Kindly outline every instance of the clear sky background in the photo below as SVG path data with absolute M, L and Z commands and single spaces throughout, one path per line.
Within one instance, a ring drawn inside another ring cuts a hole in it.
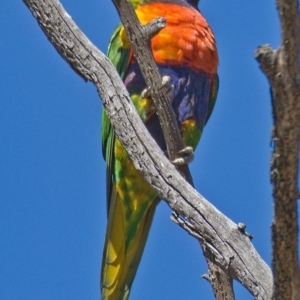
M 90 83 L 85 83 L 62 59 L 47 39 L 22 1 L 3 1 L 0 12 L 0 90 L 0 266 L 0 299 L 8 300 L 55 299 L 99 299 L 99 274 L 106 223 L 105 180 L 105 167 L 101 152 L 100 128 L 102 106 L 94 86 Z M 270 265 L 271 257 L 270 228 L 272 216 L 272 202 L 269 176 L 271 120 L 271 107 L 269 86 L 254 57 L 254 51 L 259 45 L 269 43 L 276 49 L 280 42 L 279 22 L 274 1 L 238 1 L 202 0 L 200 8 L 215 32 L 220 56 L 220 88 L 216 107 L 204 133 L 191 168 L 197 190 L 236 223 L 241 222 L 247 224 L 247 231 L 254 235 L 254 245 L 264 260 Z M 208 271 L 198 243 L 170 220 L 170 208 L 164 203 L 160 203 L 141 264 L 132 291 L 130 300 L 171 299 L 214 299 L 210 285 L 200 276 Z M 92 42 L 105 52 L 111 35 L 119 20 L 116 12 L 110 0 L 95 0 L 85 1 L 61 0 L 64 7 Z M 251 295 L 239 284 L 235 284 L 237 299 L 252 299 Z

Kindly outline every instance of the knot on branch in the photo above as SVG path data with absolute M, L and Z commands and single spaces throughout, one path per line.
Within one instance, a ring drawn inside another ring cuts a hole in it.
M 238 230 L 243 234 L 249 238 L 251 240 L 252 240 L 254 236 L 245 231 L 246 227 L 246 224 L 240 222 L 240 223 L 237 224 Z
M 257 48 L 255 52 L 255 57 L 256 59 L 259 63 L 262 70 L 267 76 L 269 79 L 270 80 L 272 76 L 273 73 L 274 75 L 275 65 L 276 51 L 272 49 L 273 48 L 269 45 L 262 45 Z

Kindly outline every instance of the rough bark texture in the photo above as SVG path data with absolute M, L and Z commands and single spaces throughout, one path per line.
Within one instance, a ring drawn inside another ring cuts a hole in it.
M 300 299 L 299 276 L 298 247 L 298 229 L 297 200 L 299 196 L 298 187 L 299 152 L 300 122 L 300 77 L 298 61 L 299 53 L 299 28 L 298 1 L 294 0 L 278 0 L 277 3 L 281 23 L 282 35 L 282 44 L 279 49 L 275 51 L 268 44 L 257 49 L 256 57 L 260 64 L 263 71 L 269 79 L 271 86 L 274 125 L 272 134 L 273 144 L 273 151 L 271 161 L 271 179 L 273 186 L 274 208 L 274 217 L 272 227 L 272 263 L 274 278 L 274 285 L 272 299 L 280 299 L 293 300 Z
M 173 109 L 167 95 L 165 87 L 161 87 L 162 80 L 150 49 L 150 45 L 151 37 L 164 27 L 166 22 L 165 18 L 158 18 L 144 26 L 140 23 L 129 0 L 113 0 L 134 50 L 136 58 L 139 64 L 147 86 L 151 87 L 151 94 L 166 142 L 169 157 L 171 161 L 177 158 L 177 154 L 184 146 Z M 207 258 L 209 270 L 210 278 L 219 280 L 212 280 L 211 283 L 216 300 L 224 300 L 226 295 L 233 295 L 233 288 L 229 281 L 232 283 L 232 279 L 220 268 Z M 175 167 L 193 187 L 193 182 L 188 165 L 182 165 Z M 204 250 L 201 240 L 199 240 L 200 246 Z
M 203 275 L 202 277 L 206 279 L 210 282 L 216 300 L 235 300 L 233 286 L 233 280 L 231 276 L 214 262 L 214 260 L 211 261 L 210 259 L 205 256 L 208 267 L 208 274 Z M 202 250 L 205 245 L 200 244 Z
M 116 134 L 128 152 L 137 169 L 141 171 L 145 179 L 157 192 L 160 197 L 166 200 L 175 213 L 177 223 L 202 242 L 204 252 L 206 257 L 211 257 L 215 263 L 231 277 L 238 280 L 253 294 L 256 299 L 270 299 L 272 290 L 272 275 L 270 269 L 260 257 L 253 246 L 248 236 L 239 230 L 238 226 L 220 212 L 207 201 L 184 180 L 160 150 L 147 131 L 137 113 L 123 84 L 111 62 L 84 36 L 57 0 L 24 0 L 50 41 L 60 54 L 81 77 L 94 83 L 96 86 L 108 115 L 115 129 Z
M 145 81 L 147 86 L 152 88 L 150 90 L 152 100 L 153 100 L 166 142 L 168 156 L 171 161 L 175 160 L 179 151 L 183 149 L 184 147 L 180 132 L 177 123 L 176 118 L 167 95 L 166 88 L 162 86 L 162 80 L 158 70 L 158 68 L 154 61 L 152 53 L 150 50 L 150 42 L 152 37 L 165 26 L 166 22 L 165 18 L 159 18 L 150 23 L 145 26 L 141 25 L 129 0 L 113 0 L 132 46 L 134 50 L 135 56 L 141 69 Z M 177 167 L 178 170 L 189 183 L 193 186 L 193 181 L 189 170 L 188 165 L 182 165 Z
M 208 280 L 211 284 L 213 289 L 214 295 L 216 300 L 234 300 L 235 298 L 233 290 L 233 281 L 231 277 L 213 262 L 208 258 L 206 258 L 207 263 L 209 268 L 209 270 L 208 274 L 203 275 L 202 277 Z

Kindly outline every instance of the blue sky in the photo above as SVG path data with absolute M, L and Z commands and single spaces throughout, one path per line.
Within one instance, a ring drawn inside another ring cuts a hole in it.
M 20 299 L 99 299 L 99 271 L 106 224 L 105 181 L 105 168 L 101 153 L 100 129 L 101 125 L 101 104 L 93 84 L 84 82 L 61 58 L 49 42 L 22 1 L 5 1 L 0 12 L 0 35 L 1 39 L 0 80 L 1 95 L 0 106 L 0 242 L 0 298 L 5 300 Z M 215 110 L 205 130 L 194 160 L 190 167 L 197 190 L 220 210 L 234 221 L 246 223 L 248 232 L 254 235 L 253 243 L 264 260 L 270 265 L 271 255 L 270 229 L 272 214 L 272 202 L 269 176 L 271 115 L 270 93 L 268 83 L 254 58 L 254 52 L 257 46 L 267 43 L 277 48 L 280 42 L 279 23 L 274 1 L 232 1 L 202 0 L 200 8 L 215 32 L 220 56 L 220 89 Z M 130 300 L 167 299 L 214 299 L 210 285 L 200 276 L 208 270 L 196 241 L 169 220 L 170 210 L 165 203 L 160 203 L 141 264 L 132 291 Z M 118 22 L 117 14 L 110 0 L 71 1 L 63 0 L 62 4 L 84 32 L 102 51 L 106 52 L 109 38 Z M 240 285 L 235 284 L 237 299 L 252 299 L 251 295 Z

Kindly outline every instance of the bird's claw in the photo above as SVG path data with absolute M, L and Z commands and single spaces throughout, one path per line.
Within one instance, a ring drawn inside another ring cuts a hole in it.
M 170 76 L 169 76 L 166 75 L 162 77 L 162 83 L 161 90 L 164 87 L 166 87 L 167 93 L 171 92 L 174 88 L 174 85 L 172 84 L 170 84 L 171 79 Z
M 190 146 L 188 146 L 184 148 L 177 153 L 181 155 L 188 154 L 186 155 L 193 153 L 193 148 Z
M 160 89 L 163 89 L 161 88 L 166 87 L 168 94 L 174 87 L 174 85 L 170 84 L 171 79 L 170 77 L 165 75 L 165 76 L 162 77 L 162 84 Z M 149 98 L 151 94 L 151 90 L 152 88 L 151 86 L 146 88 L 142 91 L 141 96 L 144 98 Z
M 152 92 L 150 92 L 152 87 L 151 86 L 146 88 L 141 92 L 141 96 L 144 98 L 149 98 L 151 93 Z
M 194 157 L 194 155 L 193 148 L 189 146 L 184 148 L 178 152 L 179 157 L 173 160 L 172 162 L 173 164 L 178 166 L 180 165 L 184 165 L 188 164 L 193 161 Z

